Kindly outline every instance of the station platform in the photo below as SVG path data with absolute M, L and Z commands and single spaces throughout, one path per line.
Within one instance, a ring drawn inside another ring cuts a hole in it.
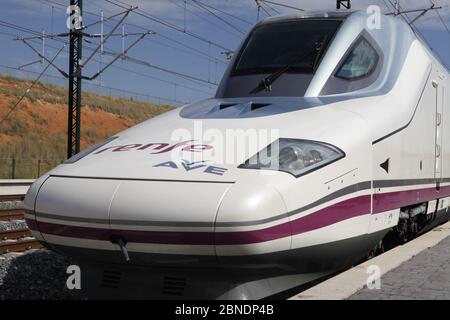
M 27 191 L 29 187 L 34 181 L 34 179 L 0 179 L 0 196 L 14 195 L 21 194 L 26 194 Z
M 446 300 L 450 299 L 450 237 L 447 237 L 434 247 L 423 251 L 409 260 L 405 262 L 395 269 L 382 276 L 380 289 L 369 289 L 366 287 L 349 297 L 349 300 L 404 300 L 417 299 L 434 300 L 438 299 Z
M 292 300 L 437 300 L 450 299 L 450 221 L 423 235 L 346 271 L 290 298 Z M 379 286 L 373 286 L 378 280 Z

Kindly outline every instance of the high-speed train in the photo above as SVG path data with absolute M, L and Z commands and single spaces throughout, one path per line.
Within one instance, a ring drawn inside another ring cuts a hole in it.
M 82 288 L 108 298 L 122 292 L 126 297 L 248 299 L 265 297 L 356 264 L 381 247 L 387 236 L 405 241 L 450 218 L 450 85 L 448 71 L 401 17 L 382 15 L 375 19 L 363 10 L 345 13 L 317 13 L 272 17 L 257 23 L 235 53 L 213 98 L 180 107 L 119 133 L 73 157 L 41 177 L 30 187 L 25 200 L 27 222 L 35 237 L 48 247 L 74 258 L 81 268 Z

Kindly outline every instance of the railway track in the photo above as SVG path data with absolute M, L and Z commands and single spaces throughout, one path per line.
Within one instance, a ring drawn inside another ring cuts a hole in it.
M 43 247 L 38 241 L 33 238 L 31 231 L 28 229 L 20 229 L 16 230 L 0 231 L 0 255 L 13 252 L 23 252 L 32 249 L 38 249 Z M 12 210 L 0 210 L 0 223 L 7 223 L 13 221 L 24 221 L 23 210 L 19 209 L 14 209 Z
M 0 233 L 0 240 L 4 240 L 2 241 L 9 240 L 16 240 L 28 237 L 32 237 L 31 231 L 28 229 L 21 229 L 19 230 L 12 230 L 1 232 Z
M 39 249 L 43 247 L 40 243 L 33 238 L 34 239 L 20 240 L 13 241 L 7 242 L 0 242 L 0 255 L 3 254 L 14 252 L 22 252 L 33 249 Z
M 0 231 L 0 255 L 12 252 L 23 252 L 32 249 L 38 249 L 43 247 L 32 235 L 30 230 L 26 228 L 12 230 Z M 24 209 L 0 209 L 0 224 L 8 224 L 14 222 L 20 222 L 24 221 Z M 13 194 L 0 195 L 0 202 L 13 201 L 24 201 L 25 194 Z M 12 181 L 3 184 L 6 187 L 13 187 L 29 185 L 29 183 Z
M 20 220 L 24 220 L 24 213 L 23 209 L 10 209 L 6 210 L 0 210 L 0 222 L 3 221 Z
M 22 229 L 18 230 L 12 230 L 0 232 L 0 254 L 3 254 L 13 252 L 21 252 L 32 249 L 37 249 L 42 247 L 42 245 L 32 237 L 30 230 L 26 229 Z
M 3 201 L 23 201 L 25 197 L 25 195 L 23 194 L 9 194 L 5 195 L 0 195 L 0 202 Z

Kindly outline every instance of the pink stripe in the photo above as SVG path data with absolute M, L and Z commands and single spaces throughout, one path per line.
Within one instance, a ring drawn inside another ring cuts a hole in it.
M 299 234 L 328 226 L 339 222 L 345 220 L 370 213 L 371 205 L 371 195 L 364 195 L 349 199 L 330 206 L 295 220 L 291 222 L 293 231 L 293 235 Z
M 96 240 L 109 241 L 112 235 L 121 236 L 129 242 L 144 243 L 182 244 L 205 245 L 213 245 L 213 232 L 171 232 L 124 230 L 115 230 L 100 228 L 82 227 L 78 226 L 64 225 L 38 221 L 39 232 L 61 236 Z
M 233 245 L 259 243 L 299 234 L 318 229 L 355 217 L 370 213 L 370 195 L 363 195 L 340 202 L 294 220 L 263 229 L 249 231 L 227 232 L 180 232 L 158 231 L 112 230 L 101 228 L 96 228 L 62 225 L 38 221 L 39 232 L 69 237 L 109 241 L 112 235 L 120 235 L 130 242 L 142 243 L 205 245 Z M 450 195 L 450 186 L 442 187 L 438 193 L 434 188 L 395 192 L 374 195 L 374 213 L 395 209 L 403 206 L 444 197 Z
M 101 228 L 95 228 L 65 225 L 56 224 L 38 221 L 39 230 L 44 233 L 69 237 L 109 241 L 112 234 L 124 237 L 128 242 L 145 243 L 176 244 L 205 245 L 230 245 L 258 243 L 291 236 L 291 234 L 298 234 L 317 229 L 357 216 L 370 213 L 370 196 L 366 195 L 343 201 L 293 221 L 258 230 L 234 232 L 174 232 L 152 231 L 118 230 L 112 230 Z
M 38 230 L 36 222 L 36 220 L 25 218 L 25 221 L 28 227 L 31 231 L 36 231 Z
M 41 233 L 44 233 L 61 236 L 79 238 L 97 240 L 109 241 L 111 234 L 109 229 L 99 228 L 94 228 L 77 226 L 56 224 L 47 222 L 37 221 L 38 229 Z
M 332 224 L 358 216 L 370 213 L 370 195 L 366 195 L 343 201 L 289 222 L 259 230 L 236 232 L 221 232 L 215 233 L 216 245 L 226 245 L 245 244 L 258 243 L 273 240 L 314 230 L 328 226 Z
M 393 192 L 377 194 L 374 194 L 373 201 L 373 213 L 378 213 L 403 207 L 405 206 L 428 201 L 449 196 L 450 194 L 450 186 L 441 187 L 439 191 L 435 188 L 429 188 L 410 190 Z

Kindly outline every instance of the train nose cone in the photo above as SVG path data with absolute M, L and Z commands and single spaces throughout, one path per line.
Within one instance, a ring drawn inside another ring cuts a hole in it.
M 120 181 L 112 180 L 91 179 L 50 176 L 40 187 L 35 196 L 34 209 L 36 228 L 42 238 L 49 246 L 70 254 L 73 250 L 83 253 L 82 257 L 95 257 L 97 252 L 83 249 L 94 249 L 100 251 L 115 251 L 114 245 L 109 240 L 110 235 L 109 228 L 109 208 L 113 194 L 120 184 Z
M 214 224 L 218 207 L 231 183 L 219 183 L 159 180 L 131 180 L 63 177 L 51 176 L 42 185 L 36 197 L 35 206 L 36 227 L 42 239 L 53 247 L 77 258 L 104 261 L 122 262 L 124 252 L 121 246 L 125 247 L 130 263 L 155 263 L 183 257 L 215 256 L 214 243 Z
M 232 186 L 224 198 L 219 209 L 216 222 L 215 235 L 216 253 L 225 261 L 227 257 L 233 257 L 251 256 L 251 260 L 262 254 L 286 250 L 290 249 L 291 243 L 291 229 L 285 203 L 281 195 L 275 188 L 269 186 L 241 183 Z
M 110 214 L 111 232 L 125 238 L 129 242 L 127 246 L 132 252 L 158 254 L 171 254 L 172 258 L 165 256 L 162 260 L 192 261 L 201 256 L 215 258 L 214 241 L 214 224 L 219 204 L 227 191 L 232 184 L 227 183 L 174 181 L 123 181 L 112 202 Z M 158 257 L 141 255 L 136 257 L 145 263 Z

